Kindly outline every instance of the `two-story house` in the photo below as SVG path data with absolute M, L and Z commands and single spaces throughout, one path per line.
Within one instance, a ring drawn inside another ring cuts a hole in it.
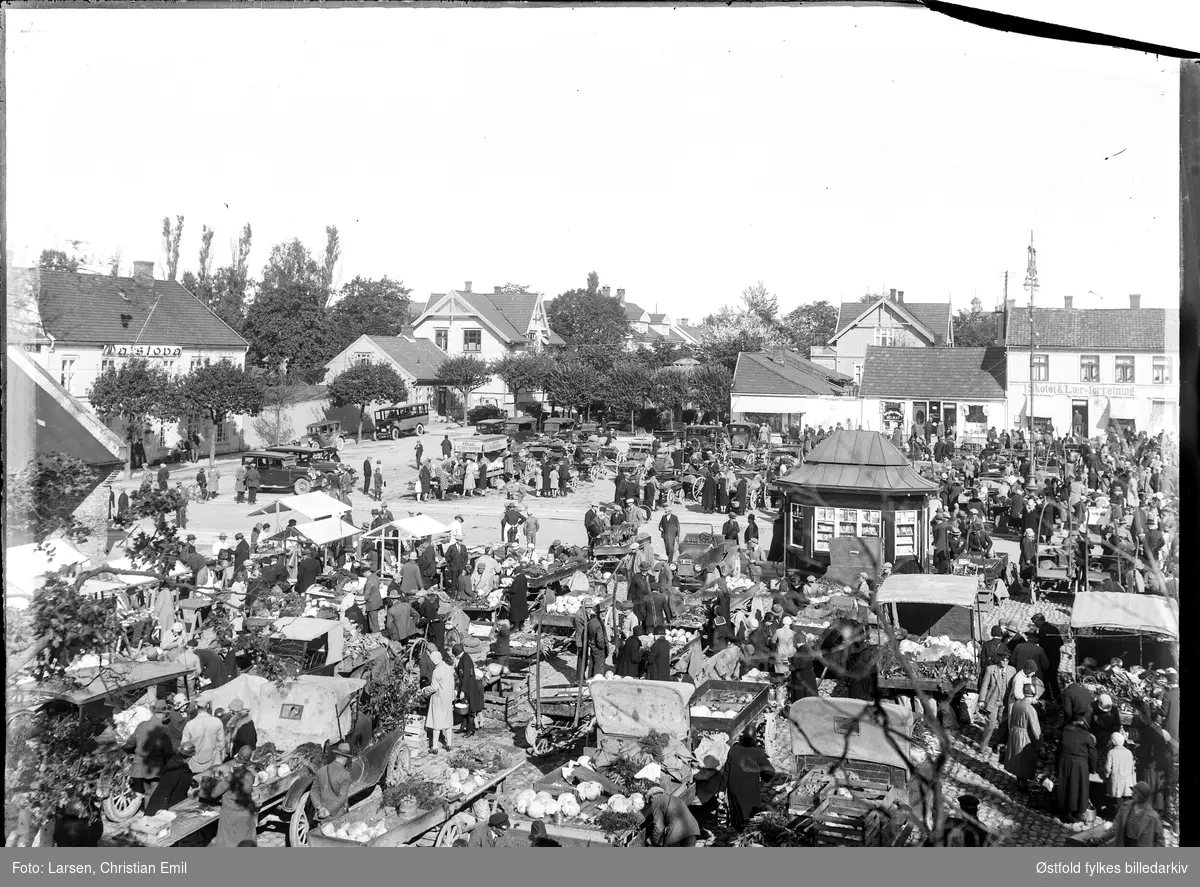
M 1131 295 L 1128 309 L 1076 309 L 1070 296 L 1062 308 L 1034 308 L 1031 327 L 1029 309 L 1010 302 L 1004 315 L 1009 413 L 1013 424 L 1027 427 L 1031 415 L 1035 429 L 1051 425 L 1057 434 L 1070 432 L 1089 437 L 1102 435 L 1114 424 L 1153 434 L 1178 429 L 1179 309 L 1140 308 L 1140 295 Z
M 954 344 L 951 303 L 929 303 L 905 302 L 904 291 L 893 290 L 869 303 L 851 302 L 841 304 L 835 332 L 825 347 L 811 349 L 810 357 L 813 362 L 852 378 L 856 384 L 861 384 L 868 346 L 931 347 Z
M 561 349 L 566 343 L 548 326 L 543 295 L 536 293 L 505 293 L 497 286 L 491 294 L 472 291 L 472 284 L 469 280 L 462 289 L 430 296 L 422 312 L 412 323 L 412 336 L 430 341 L 450 357 L 468 355 L 490 362 L 512 353 Z M 515 415 L 518 405 L 502 380 L 494 376 L 485 385 L 470 395 L 468 408 L 487 403 L 507 408 Z M 534 391 L 521 393 L 522 403 L 539 400 Z
M 86 404 L 88 389 L 102 372 L 132 358 L 143 358 L 172 373 L 185 374 L 206 363 L 226 359 L 244 367 L 248 343 L 178 281 L 155 280 L 153 262 L 134 262 L 133 277 L 36 269 L 10 269 L 8 303 L 18 305 L 25 321 L 19 328 L 9 323 L 10 334 L 19 329 L 25 352 L 59 382 L 65 392 Z M 197 433 L 206 439 L 214 431 L 207 417 L 191 416 L 175 427 L 159 421 L 143 441 L 151 451 L 174 445 L 184 433 Z M 242 417 L 234 417 L 215 429 L 218 453 L 235 452 L 242 447 Z M 123 437 L 118 419 L 109 425 Z
M 662 341 L 679 346 L 696 344 L 699 340 L 698 334 L 686 326 L 686 318 L 676 323 L 668 313 L 648 310 L 637 304 L 626 300 L 626 289 L 618 288 L 615 295 L 624 308 L 630 331 L 626 339 L 626 348 L 631 351 L 641 347 L 652 347 L 656 341 Z M 611 289 L 606 286 L 600 289 L 604 297 L 610 297 Z

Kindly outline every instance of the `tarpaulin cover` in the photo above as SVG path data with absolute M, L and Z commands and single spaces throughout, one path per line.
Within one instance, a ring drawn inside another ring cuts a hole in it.
M 933 574 L 893 574 L 882 582 L 877 597 L 879 604 L 911 603 L 938 604 L 973 608 L 976 602 L 978 583 L 977 577 Z
M 347 523 L 339 519 L 316 520 L 294 526 L 284 530 L 270 537 L 271 541 L 284 539 L 296 535 L 300 535 L 317 545 L 322 545 L 355 535 L 361 531 L 352 524 Z
M 1103 592 L 1088 592 L 1075 595 L 1071 618 L 1071 629 L 1100 628 L 1121 631 L 1146 633 L 1167 636 L 1177 640 L 1179 636 L 1179 614 L 1177 601 L 1159 596 Z
M 323 492 L 311 492 L 278 499 L 271 504 L 250 513 L 250 517 L 287 511 L 294 511 L 313 521 L 341 515 L 351 511 L 351 506 Z
M 692 684 L 642 680 L 598 680 L 591 683 L 592 698 L 598 727 L 606 733 L 618 736 L 637 737 L 648 735 L 651 729 L 677 737 L 687 736 L 690 729 L 690 712 L 688 703 L 696 688 Z
M 365 533 L 364 539 L 376 539 L 383 537 L 407 539 L 444 536 L 449 539 L 450 528 L 425 515 L 418 515 L 411 517 L 392 521 L 371 529 Z
M 308 642 L 328 636 L 326 663 L 336 663 L 341 661 L 343 653 L 343 626 L 339 620 L 304 617 L 282 617 L 274 621 L 272 628 L 285 638 Z
M 62 568 L 88 563 L 88 558 L 63 539 L 53 539 L 46 542 L 41 549 L 34 543 L 7 548 L 5 554 L 5 583 L 7 593 L 11 596 L 31 597 L 34 591 L 45 586 L 44 576 L 48 573 L 56 573 Z
M 248 708 L 258 731 L 260 744 L 269 741 L 282 751 L 289 751 L 306 742 L 323 744 L 327 739 L 338 743 L 353 728 L 350 700 L 365 687 L 365 681 L 349 678 L 314 676 L 299 676 L 281 688 L 265 678 L 243 674 L 224 685 L 204 692 L 199 698 L 211 701 L 213 708 L 226 708 L 233 699 L 240 699 Z
M 886 720 L 879 721 L 874 712 L 874 702 L 840 698 L 809 697 L 796 702 L 789 708 L 789 717 L 793 754 L 841 758 L 851 761 L 866 761 L 907 769 L 908 741 L 913 735 L 914 713 L 908 708 L 890 703 L 880 703 Z

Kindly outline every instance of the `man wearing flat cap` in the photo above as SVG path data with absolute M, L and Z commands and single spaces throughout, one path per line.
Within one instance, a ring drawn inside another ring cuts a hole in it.
M 312 799 L 320 820 L 328 820 L 343 814 L 348 809 L 349 793 L 352 781 L 348 767 L 351 756 L 351 751 L 348 743 L 342 742 L 332 750 L 332 760 L 317 771 L 313 784 Z
M 471 831 L 467 847 L 497 847 L 509 828 L 510 822 L 508 815 L 503 810 L 496 810 L 487 820 L 477 823 Z

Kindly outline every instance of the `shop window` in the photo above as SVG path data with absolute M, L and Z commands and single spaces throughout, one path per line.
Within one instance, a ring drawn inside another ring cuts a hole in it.
M 1134 362 L 1134 358 L 1130 355 L 1117 355 L 1115 358 L 1115 381 L 1118 383 L 1135 383 Z
M 1094 383 L 1099 381 L 1100 377 L 1100 362 L 1099 355 L 1091 354 L 1093 355 L 1081 355 L 1080 360 L 1080 381 Z
M 481 330 L 464 330 L 463 337 L 463 348 L 464 352 L 477 352 L 481 351 L 481 343 L 482 341 Z
M 1049 380 L 1049 364 L 1048 355 L 1044 354 L 1034 354 L 1032 359 L 1031 374 L 1032 380 L 1036 382 L 1043 382 Z
M 1152 380 L 1154 384 L 1162 384 L 1171 382 L 1171 368 L 1169 358 L 1162 356 L 1155 356 L 1152 362 Z

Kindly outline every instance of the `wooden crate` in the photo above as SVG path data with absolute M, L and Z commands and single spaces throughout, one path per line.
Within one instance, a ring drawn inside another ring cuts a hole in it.
M 885 846 L 890 843 L 886 827 L 890 821 L 887 815 L 858 801 L 841 797 L 828 797 L 821 801 L 811 815 L 810 832 L 817 846 L 850 846 L 873 847 Z

